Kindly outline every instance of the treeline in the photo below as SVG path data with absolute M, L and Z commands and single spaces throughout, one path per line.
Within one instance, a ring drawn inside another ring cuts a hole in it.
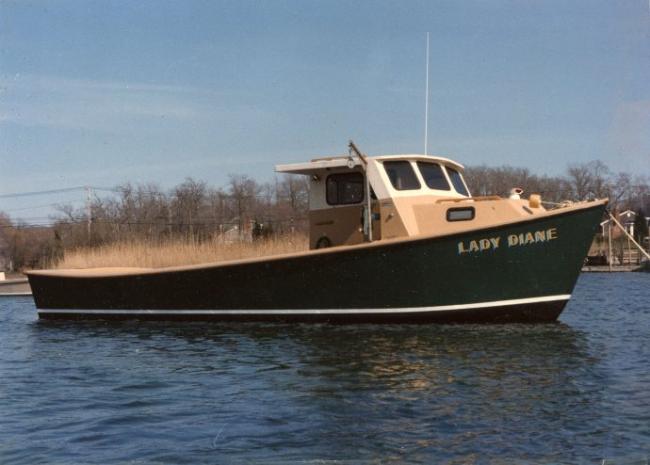
M 39 227 L 13 223 L 9 217 L 0 213 L 0 266 L 17 269 L 47 266 L 61 257 L 64 250 L 128 240 L 162 241 L 179 239 L 197 241 L 211 240 L 236 241 L 307 230 L 308 180 L 303 176 L 285 176 L 269 183 L 260 183 L 247 176 L 231 175 L 227 185 L 219 188 L 210 187 L 205 182 L 189 179 L 168 191 L 151 184 L 119 186 L 112 195 L 93 195 L 86 207 L 74 208 L 70 205 L 60 205 L 51 225 Z M 523 188 L 526 193 L 539 193 L 545 201 L 554 202 L 610 197 L 610 209 L 619 211 L 630 209 L 640 213 L 650 212 L 650 182 L 647 177 L 611 172 L 603 162 L 595 161 L 590 163 L 570 165 L 565 176 L 538 176 L 523 168 L 475 166 L 466 168 L 465 176 L 473 195 L 506 195 L 514 187 Z
M 100 196 L 94 193 L 85 207 L 76 208 L 69 204 L 57 206 L 58 213 L 47 226 L 13 223 L 7 215 L 0 213 L 0 267 L 15 270 L 48 266 L 62 257 L 64 251 L 83 246 L 93 246 L 128 240 L 169 241 L 179 240 L 188 241 L 220 240 L 230 242 L 302 232 L 307 231 L 308 181 L 304 176 L 285 176 L 272 183 L 260 183 L 246 175 L 231 175 L 227 186 L 213 189 L 204 182 L 189 178 L 167 192 L 154 184 L 131 185 L 127 184 L 115 188 L 113 194 Z
M 92 245 L 129 239 L 173 239 L 180 238 L 200 241 L 219 235 L 233 239 L 249 237 L 255 234 L 281 234 L 305 227 L 308 204 L 308 181 L 303 177 L 284 177 L 273 183 L 260 183 L 245 175 L 231 175 L 227 186 L 223 188 L 211 188 L 204 182 L 189 178 L 169 191 L 162 190 L 159 186 L 150 184 L 133 186 L 126 184 L 115 189 L 116 195 L 100 197 L 94 195 L 88 207 L 75 209 L 68 206 L 61 206 L 56 228 L 66 233 L 61 239 L 66 247 L 84 243 Z
M 609 208 L 613 211 L 634 210 L 649 210 L 650 202 L 650 180 L 647 176 L 630 174 L 626 172 L 613 172 L 600 160 L 586 163 L 569 165 L 565 176 L 540 176 L 533 174 L 527 169 L 507 166 L 497 167 L 480 166 L 468 167 L 465 171 L 465 176 L 473 196 L 484 195 L 507 195 L 512 187 L 522 187 L 525 192 L 541 194 L 543 200 L 557 203 L 567 200 L 586 200 L 592 198 L 610 198 Z

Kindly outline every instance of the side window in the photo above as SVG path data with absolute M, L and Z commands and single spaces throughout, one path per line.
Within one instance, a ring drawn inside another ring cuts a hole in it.
M 397 190 L 413 190 L 420 189 L 421 185 L 409 161 L 387 161 L 383 163 L 384 168 L 393 187 Z
M 349 173 L 333 174 L 327 177 L 326 186 L 326 200 L 329 205 L 343 205 L 360 203 L 364 198 L 364 176 L 360 173 L 357 172 L 353 173 Z
M 463 182 L 461 175 L 455 170 L 449 167 L 446 167 L 455 190 L 462 195 L 469 196 L 469 194 Z
M 462 207 L 458 208 L 452 208 L 448 209 L 446 215 L 447 221 L 451 222 L 458 221 L 466 221 L 473 220 L 475 216 L 475 211 L 474 207 Z
M 426 184 L 430 189 L 443 190 L 450 190 L 449 184 L 440 165 L 436 163 L 422 162 L 417 162 L 418 167 Z

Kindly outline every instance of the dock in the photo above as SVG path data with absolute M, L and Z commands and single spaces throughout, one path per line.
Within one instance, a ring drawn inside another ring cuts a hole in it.
M 611 268 L 607 265 L 584 266 L 581 271 L 584 272 L 600 272 L 604 273 L 615 272 L 632 272 L 643 271 L 642 266 L 634 264 L 635 265 L 616 265 L 611 267 Z
M 5 279 L 4 273 L 0 273 L 0 297 L 11 296 L 31 296 L 32 292 L 27 277 L 20 277 L 9 279 Z

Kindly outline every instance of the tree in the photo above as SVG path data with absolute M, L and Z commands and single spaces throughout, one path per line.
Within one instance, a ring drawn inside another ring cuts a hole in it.
M 201 230 L 203 225 L 200 220 L 201 220 L 202 207 L 206 204 L 206 195 L 207 191 L 205 182 L 201 181 L 196 181 L 191 178 L 187 178 L 184 182 L 175 188 L 174 193 L 174 198 L 172 202 L 175 214 L 175 218 L 183 225 L 187 225 L 187 233 L 189 238 L 195 238 L 195 230 L 198 238 L 201 236 Z M 198 223 L 196 227 L 194 223 Z
M 527 169 L 506 166 L 496 167 L 489 167 L 483 165 L 475 167 L 467 167 L 464 173 L 465 178 L 470 188 L 471 193 L 475 196 L 498 195 L 507 195 L 513 187 L 521 187 L 527 194 L 540 193 L 544 199 L 553 202 L 559 202 L 571 197 L 570 193 L 571 189 L 567 180 L 561 177 L 538 176 L 531 174 Z
M 598 198 L 604 198 L 610 196 L 611 184 L 609 180 L 610 172 L 609 168 L 602 162 L 597 160 L 586 163 L 569 165 L 567 172 L 569 181 L 576 199 L 579 200 L 584 200 L 591 196 Z
M 256 181 L 245 175 L 235 175 L 231 174 L 229 177 L 229 193 L 235 207 L 235 212 L 240 233 L 249 220 L 253 209 L 253 206 L 260 189 Z
M 287 203 L 293 216 L 299 216 L 304 214 L 308 208 L 309 188 L 309 179 L 305 176 L 300 176 L 285 174 L 278 185 L 278 203 Z
M 0 271 L 8 267 L 10 263 L 9 238 L 9 233 L 12 226 L 9 216 L 2 212 L 0 212 Z
M 476 167 L 469 167 L 465 170 L 464 175 L 469 185 L 471 191 L 475 196 L 496 195 L 507 195 L 512 188 L 519 187 L 526 189 L 527 184 L 531 182 L 532 178 L 528 169 L 508 166 L 494 167 L 488 167 L 483 165 Z

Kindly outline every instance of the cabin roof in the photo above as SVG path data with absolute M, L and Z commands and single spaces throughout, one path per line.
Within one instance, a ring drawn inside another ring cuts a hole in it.
M 308 162 L 288 164 L 280 164 L 275 166 L 275 171 L 278 172 L 300 174 L 312 174 L 315 172 L 325 169 L 348 167 L 349 156 L 341 156 L 340 157 L 318 158 Z M 360 159 L 354 158 L 352 160 L 354 164 L 352 167 L 359 166 L 361 165 Z
M 345 154 L 341 156 L 337 156 L 317 158 L 313 159 L 309 162 L 276 165 L 275 170 L 277 172 L 300 174 L 304 174 L 308 175 L 324 169 L 340 168 L 344 167 L 353 168 L 357 166 L 361 166 L 361 161 L 356 157 L 351 158 Z M 445 157 L 417 154 L 398 154 L 394 155 L 381 155 L 367 158 L 374 160 L 380 161 L 399 160 L 409 160 L 438 162 L 452 167 L 462 172 L 464 169 L 463 165 Z M 350 161 L 353 165 L 347 165 Z

